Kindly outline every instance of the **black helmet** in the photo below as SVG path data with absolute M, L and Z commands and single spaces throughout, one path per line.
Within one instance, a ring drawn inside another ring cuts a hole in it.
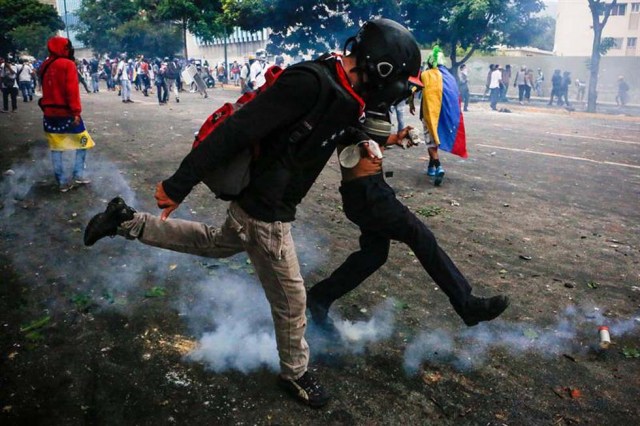
M 345 52 L 348 48 L 356 57 L 358 67 L 365 72 L 371 81 L 378 84 L 397 79 L 401 77 L 407 78 L 418 73 L 420 69 L 421 57 L 418 45 L 412 34 L 403 26 L 394 21 L 383 18 L 365 22 L 356 35 L 348 39 L 345 44 Z
M 405 97 L 409 96 L 407 81 L 410 76 L 415 76 L 420 72 L 421 57 L 418 45 L 414 37 L 405 27 L 394 21 L 382 18 L 366 22 L 360 29 L 357 34 L 346 41 L 344 48 L 345 54 L 348 48 L 356 59 L 357 68 L 360 73 L 367 76 L 364 86 L 365 96 L 365 101 L 371 102 L 367 98 L 375 95 L 376 100 L 392 105 Z

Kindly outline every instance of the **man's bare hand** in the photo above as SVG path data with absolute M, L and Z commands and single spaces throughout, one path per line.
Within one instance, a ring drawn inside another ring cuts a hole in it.
M 159 208 L 163 209 L 160 216 L 161 220 L 165 221 L 169 217 L 172 212 L 178 208 L 179 204 L 169 198 L 164 189 L 161 181 L 157 185 L 155 194 L 154 196 L 157 202 Z

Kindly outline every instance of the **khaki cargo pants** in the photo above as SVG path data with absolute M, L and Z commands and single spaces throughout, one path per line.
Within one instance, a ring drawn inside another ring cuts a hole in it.
M 133 220 L 125 222 L 120 227 L 119 234 L 131 239 L 137 239 L 146 244 L 179 252 L 214 258 L 228 257 L 241 252 L 246 251 L 256 271 L 271 307 L 282 376 L 288 379 L 297 379 L 306 372 L 309 358 L 309 348 L 304 336 L 306 325 L 306 293 L 290 229 L 290 223 L 277 222 L 269 223 L 254 219 L 241 209 L 237 203 L 231 202 L 222 228 L 218 229 L 203 223 L 176 219 L 170 219 L 163 222 L 158 216 L 147 213 L 136 213 Z

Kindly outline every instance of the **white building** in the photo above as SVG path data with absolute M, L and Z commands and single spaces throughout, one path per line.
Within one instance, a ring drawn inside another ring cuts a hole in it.
M 591 11 L 588 4 L 588 0 L 558 0 L 557 7 L 555 42 L 554 53 L 559 56 L 591 56 L 593 39 L 592 20 Z M 640 56 L 640 50 L 638 46 L 638 39 L 640 35 L 640 1 L 623 1 L 614 6 L 610 17 L 603 31 L 603 38 L 608 37 L 613 38 L 614 46 L 607 52 L 607 56 Z

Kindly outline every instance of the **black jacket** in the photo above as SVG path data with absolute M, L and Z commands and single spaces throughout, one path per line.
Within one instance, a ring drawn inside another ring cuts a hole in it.
M 164 190 L 170 198 L 180 203 L 196 184 L 200 182 L 207 173 L 226 163 L 251 145 L 251 141 L 259 141 L 259 156 L 252 166 L 250 183 L 240 195 L 238 201 L 242 208 L 254 218 L 267 222 L 281 221 L 286 222 L 295 220 L 296 207 L 304 197 L 334 151 L 336 144 L 348 126 L 357 126 L 360 113 L 358 101 L 345 90 L 337 80 L 335 58 L 288 67 L 272 86 L 229 118 L 184 158 L 179 168 L 173 176 L 163 182 Z M 292 134 L 305 121 L 311 123 L 311 129 L 298 141 L 291 143 Z M 325 67 L 321 72 L 311 72 L 310 67 Z M 309 115 L 316 117 L 309 121 Z

